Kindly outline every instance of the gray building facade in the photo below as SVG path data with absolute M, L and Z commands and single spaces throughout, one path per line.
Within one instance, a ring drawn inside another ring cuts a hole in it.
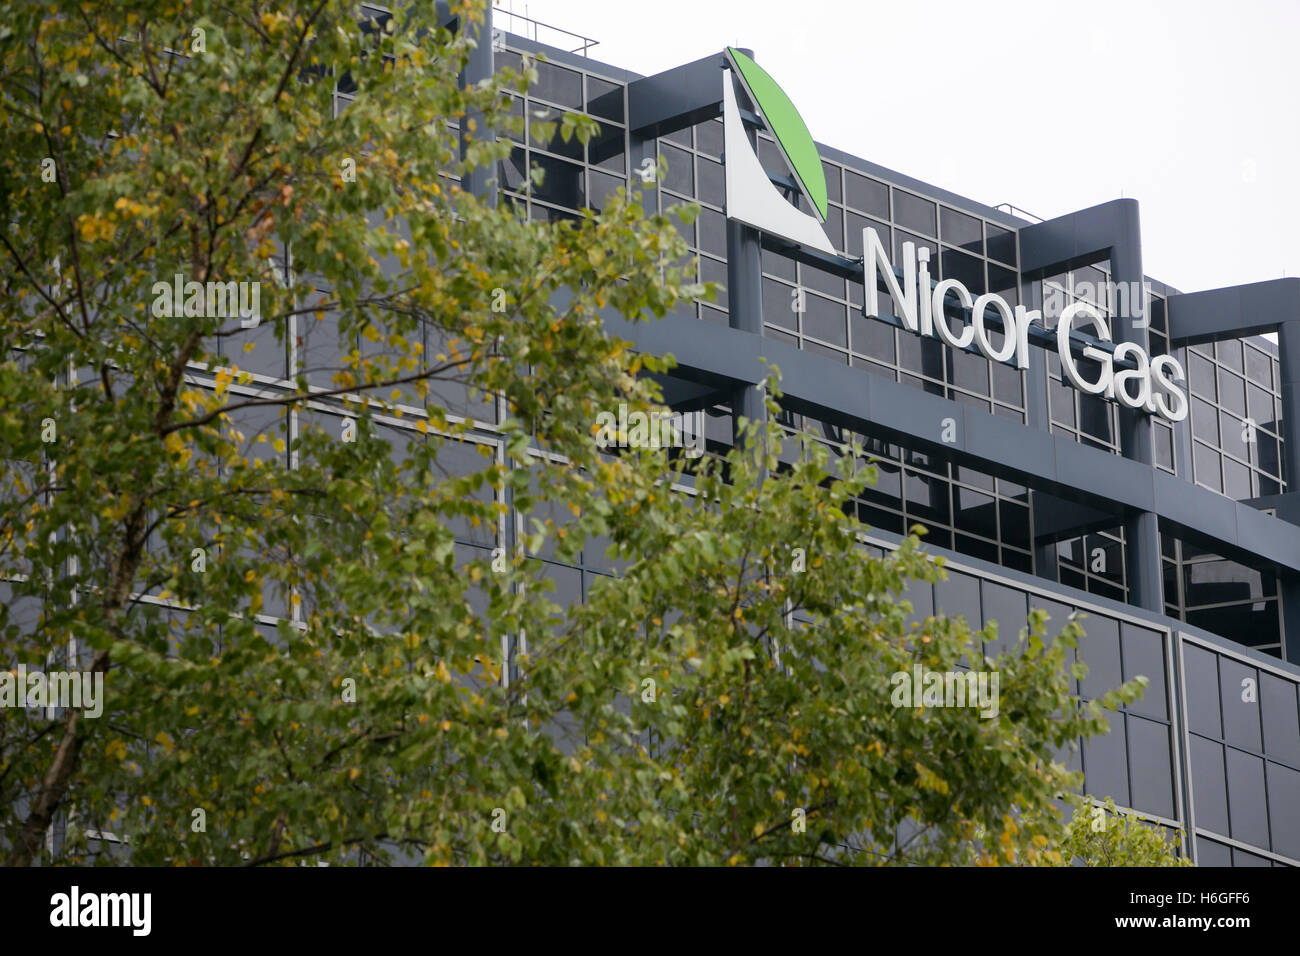
M 587 112 L 603 130 L 587 147 L 524 137 L 483 187 L 533 220 L 560 220 L 597 208 L 619 187 L 637 183 L 648 160 L 666 159 L 667 176 L 642 194 L 650 210 L 698 202 L 701 215 L 683 232 L 698 260 L 699 279 L 723 284 L 727 292 L 660 321 L 633 325 L 611 314 L 607 327 L 649 352 L 674 354 L 679 368 L 662 384 L 674 409 L 702 413 L 710 449 L 729 447 L 737 417 L 762 413 L 753 387 L 765 376 L 764 358 L 782 370 L 783 426 L 835 443 L 854 433 L 878 460 L 880 479 L 858 505 L 877 547 L 889 548 L 916 522 L 928 528 L 924 546 L 949 561 L 949 580 L 908 593 L 918 617 L 937 612 L 1018 626 L 1030 608 L 1043 608 L 1058 625 L 1073 610 L 1087 614 L 1080 651 L 1091 672 L 1077 691 L 1089 699 L 1140 673 L 1152 681 L 1146 697 L 1111 717 L 1111 733 L 1061 755 L 1096 796 L 1109 795 L 1153 821 L 1193 834 L 1188 849 L 1199 865 L 1300 866 L 1300 497 L 1288 488 L 1299 472 L 1300 278 L 1186 293 L 1143 274 L 1139 204 L 1123 199 L 1045 222 L 966 199 L 818 142 L 829 202 L 823 227 L 835 255 L 793 245 L 727 218 L 722 91 L 725 51 L 649 78 L 562 49 L 497 29 L 493 65 L 518 64 L 521 54 L 543 54 L 538 81 L 515 106 L 525 116 Z M 863 230 L 869 226 L 898 258 L 904 242 L 929 249 L 932 279 L 957 278 L 975 295 L 991 292 L 1046 315 L 1025 370 L 913 333 L 897 315 L 865 315 Z M 1172 355 L 1186 371 L 1187 417 L 1177 422 L 1138 413 L 1072 387 L 1046 337 L 1064 306 L 1086 301 L 1110 321 L 1116 341 L 1138 342 L 1151 356 Z M 775 138 L 749 102 L 745 119 L 758 156 L 774 185 L 795 192 Z M 589 568 L 556 568 L 576 598 Z M 527 188 L 531 167 L 543 169 L 542 187 Z M 1136 284 L 1144 293 L 1126 307 L 1122 294 Z

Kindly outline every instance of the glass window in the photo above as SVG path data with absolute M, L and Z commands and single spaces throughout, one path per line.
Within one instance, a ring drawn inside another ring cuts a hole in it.
M 988 267 L 988 291 L 996 293 L 1013 306 L 1019 304 L 1018 276 L 1015 272 L 990 263 Z M 997 316 L 995 312 L 989 310 L 985 316 Z
M 844 171 L 845 187 L 845 204 L 863 213 L 886 220 L 890 218 L 888 187 L 884 184 L 868 178 L 847 169 Z
M 895 262 L 902 262 L 902 247 L 905 242 L 913 242 L 919 250 L 922 246 L 930 250 L 930 272 L 932 278 L 936 278 L 939 272 L 938 253 L 938 246 L 931 240 L 925 239 L 917 235 L 898 229 L 894 229 L 894 250 Z
M 1272 843 L 1271 850 L 1295 858 L 1300 858 L 1300 811 L 1300 772 L 1271 763 L 1267 765 L 1269 814 Z
M 1121 626 L 1123 649 L 1124 680 L 1128 681 L 1141 674 L 1149 679 L 1149 685 L 1141 698 L 1128 706 L 1129 712 L 1162 719 L 1167 718 L 1164 645 L 1163 636 L 1158 632 L 1124 622 Z
M 727 250 L 726 229 L 726 220 L 723 214 L 706 207 L 702 207 L 696 222 L 699 234 L 699 249 L 725 258 Z
M 1189 762 L 1192 780 L 1193 802 L 1196 825 L 1228 836 L 1227 790 L 1225 776 L 1223 746 L 1194 734 L 1190 738 Z
M 1255 751 L 1262 751 L 1258 697 L 1258 672 L 1253 668 L 1245 666 L 1225 656 L 1219 655 L 1224 731 L 1224 740 L 1228 743 Z
M 1003 651 L 1010 651 L 1015 647 L 1021 630 L 1025 628 L 1028 610 L 1026 594 L 1019 590 L 984 579 L 981 584 L 984 620 L 985 626 L 994 621 L 998 624 L 999 640 L 987 649 L 986 653 L 991 656 Z M 992 508 L 991 498 L 988 508 Z
M 1020 407 L 1024 407 L 1023 384 L 1023 376 L 1021 370 L 1014 366 L 998 362 L 989 363 L 992 373 L 994 397 L 1001 401 Z
M 838 203 L 842 202 L 842 193 L 840 181 L 840 166 L 823 160 L 822 165 L 827 188 L 829 202 Z
M 1263 760 L 1227 746 L 1226 752 L 1229 816 L 1231 831 L 1228 835 L 1245 843 L 1267 848 L 1269 843 Z
M 1222 492 L 1222 485 L 1219 470 L 1220 456 L 1207 446 L 1198 442 L 1194 442 L 1194 457 L 1195 481 L 1215 491 Z
M 285 342 L 277 337 L 277 329 L 284 327 L 282 322 L 264 321 L 249 329 L 235 331 L 239 324 L 238 319 L 225 326 L 223 331 L 235 333 L 223 339 L 220 346 L 222 362 L 237 367 L 241 370 L 278 379 L 284 379 L 287 371 L 287 352 Z
M 589 182 L 590 186 L 588 200 L 590 207 L 596 211 L 602 210 L 610 198 L 616 194 L 618 189 L 625 185 L 625 181 L 620 177 L 613 176 L 594 169 L 589 171 Z
M 972 628 L 978 628 L 983 621 L 980 599 L 980 581 L 972 576 L 949 569 L 945 580 L 934 583 L 936 612 L 952 618 L 963 616 Z
M 1079 640 L 1078 654 L 1090 672 L 1082 681 L 1081 695 L 1090 699 L 1098 699 L 1123 683 L 1120 661 L 1119 629 L 1117 620 L 1090 613 L 1082 622 L 1084 636 Z
M 828 207 L 826 219 L 823 225 L 823 230 L 835 249 L 840 250 L 844 249 L 843 228 L 844 215 L 840 207 L 832 205 Z
M 1175 470 L 1173 444 L 1174 440 L 1172 428 L 1153 422 L 1153 440 L 1155 455 L 1155 460 L 1158 465 L 1171 471 Z
M 535 115 L 530 118 L 530 142 L 533 146 L 564 157 L 581 161 L 583 157 L 583 145 L 577 137 L 571 135 L 567 141 L 563 138 L 562 121 L 566 115 L 566 111 L 535 106 L 534 113 L 541 113 L 541 116 Z M 553 128 L 548 137 L 542 134 L 542 123 L 550 124 Z
M 1274 429 L 1273 401 L 1272 394 L 1259 386 L 1250 383 L 1247 390 L 1248 404 L 1248 415 L 1258 427 Z
M 954 508 L 954 523 L 957 530 L 997 540 L 997 525 L 996 500 L 993 496 L 954 484 L 953 488 Z
M 1253 497 L 1250 469 L 1245 465 L 1224 456 L 1222 460 L 1224 485 L 1223 492 L 1227 497 L 1237 501 L 1242 501 Z
M 848 348 L 845 306 L 807 291 L 804 296 L 803 330 L 805 335 L 810 335 L 821 340 Z
M 956 534 L 953 547 L 958 552 L 983 560 L 991 562 L 996 562 L 998 558 L 998 549 L 996 545 L 990 542 L 961 534 Z M 986 654 L 995 655 L 1011 645 L 1004 634 L 1000 634 L 998 644 L 991 644 L 986 649 Z
M 663 181 L 663 187 L 687 196 L 694 196 L 694 179 L 691 154 L 661 141 L 659 145 L 660 155 L 666 160 L 668 169 Z
M 1297 692 L 1295 683 L 1265 672 L 1260 672 L 1259 694 L 1262 714 L 1264 745 L 1264 752 L 1270 756 L 1300 767 L 1300 711 L 1297 706 Z M 1292 805 L 1300 808 L 1300 799 Z M 1300 853 L 1290 854 L 1300 859 Z
M 1029 508 L 1016 502 L 1005 499 L 999 499 L 999 509 L 1001 525 L 1001 539 L 1003 543 L 1017 547 L 1027 551 L 1031 548 L 1030 530 L 1029 526 L 1030 516 Z
M 492 467 L 494 459 L 483 455 L 482 451 L 488 447 L 476 443 L 448 440 L 441 443 L 431 455 L 430 479 L 435 483 L 451 478 L 482 474 Z M 449 516 L 445 522 L 458 540 L 493 548 L 497 542 L 497 528 L 495 524 L 481 521 L 476 524 L 467 516 Z M 494 491 L 486 480 L 467 496 L 473 500 L 485 504 L 494 501 Z
M 726 263 L 706 256 L 701 256 L 699 260 L 700 268 L 700 277 L 702 282 L 713 282 L 718 284 L 719 289 L 717 293 L 716 304 L 724 309 L 728 307 L 728 294 L 726 289 L 727 277 L 727 268 Z
M 1014 266 L 1017 262 L 1016 255 L 1016 233 L 987 222 L 986 226 L 988 255 L 992 258 Z
M 901 597 L 912 605 L 913 613 L 908 620 L 919 622 L 935 613 L 934 602 L 934 588 L 929 582 L 913 579 L 908 581 Z
M 720 207 L 725 205 L 725 179 L 722 164 L 702 157 L 697 157 L 698 182 L 699 186 L 698 197 L 700 201 L 710 203 Z
M 934 202 L 899 189 L 893 190 L 894 209 L 894 221 L 904 228 L 930 236 L 936 236 L 936 207 Z
M 980 255 L 984 254 L 984 247 L 982 231 L 982 220 L 947 207 L 940 207 L 941 238 L 943 242 Z
M 1272 866 L 1268 858 L 1253 854 L 1234 847 L 1232 850 L 1233 868 L 1254 867 L 1262 867 L 1266 868 Z
M 1215 401 L 1216 395 L 1215 387 L 1216 375 L 1215 365 L 1195 351 L 1189 351 L 1187 370 L 1190 388 L 1195 393 L 1211 401 Z
M 578 569 L 551 563 L 546 561 L 543 565 L 542 579 L 554 582 L 555 588 L 553 593 L 546 594 L 546 597 L 564 609 L 580 604 L 582 599 L 581 580 L 581 573 Z
M 794 296 L 795 288 L 765 276 L 762 281 L 763 299 L 763 321 L 797 332 L 797 313 L 792 306 L 798 304 Z
M 1196 861 L 1198 867 L 1232 867 L 1232 856 L 1230 848 L 1223 844 L 1198 836 L 1196 840 Z
M 799 264 L 799 274 L 803 285 L 809 288 L 841 299 L 845 298 L 845 285 L 843 279 L 830 273 L 815 268 L 807 264 Z
M 1215 342 L 1216 357 L 1220 363 L 1237 372 L 1243 372 L 1243 352 L 1241 340 L 1236 339 L 1228 339 Z
M 560 105 L 581 109 L 583 105 L 582 86 L 582 74 L 551 63 L 535 62 L 539 81 L 528 90 L 529 97 L 536 97 Z
M 1051 414 L 1052 420 L 1072 428 L 1075 426 L 1075 406 L 1074 402 L 1075 390 L 1053 377 L 1050 381 L 1049 387 Z
M 853 312 L 852 319 L 853 348 L 856 352 L 883 362 L 891 364 L 896 362 L 894 328 L 880 321 L 864 317 L 859 312 Z
M 1242 378 L 1220 367 L 1217 375 L 1219 391 L 1219 401 L 1222 407 L 1241 417 L 1245 417 L 1246 411 L 1245 382 Z
M 1187 611 L 1186 616 L 1187 623 L 1251 646 L 1263 647 L 1267 645 L 1277 645 L 1280 641 L 1280 625 L 1276 601 L 1261 601 L 1257 603 Z
M 942 274 L 944 278 L 955 278 L 963 283 L 973 295 L 982 294 L 986 291 L 983 260 L 954 249 L 945 248 L 942 253 Z
M 587 87 L 587 112 L 594 116 L 619 122 L 625 120 L 623 86 L 588 74 L 586 79 Z
M 697 151 L 716 157 L 721 157 L 723 151 L 724 133 L 722 120 L 715 119 L 695 126 L 695 139 Z
M 1130 715 L 1126 720 L 1129 739 L 1132 803 L 1134 809 L 1173 818 L 1174 809 L 1169 729 L 1166 725 Z
M 790 178 L 790 172 L 784 154 L 771 138 L 765 135 L 761 135 L 758 140 L 758 153 L 761 165 L 770 176 Z
M 540 186 L 534 186 L 532 194 L 536 199 L 573 209 L 582 208 L 585 204 L 585 182 L 583 166 L 537 153 L 531 153 L 532 166 L 542 169 L 542 181 Z
M 1085 435 L 1090 436 L 1105 444 L 1114 444 L 1112 425 L 1112 414 L 1116 407 L 1099 396 L 1077 393 L 1079 401 L 1079 429 Z M 1095 382 L 1095 372 L 1091 369 L 1085 369 L 1083 373 Z M 1080 362 L 1080 367 L 1084 366 L 1085 362 Z
M 1218 413 L 1214 406 L 1197 398 L 1192 398 L 1192 434 L 1211 445 L 1218 445 Z
M 1249 381 L 1267 388 L 1272 388 L 1271 361 L 1270 356 L 1258 349 L 1248 345 L 1244 347 L 1246 374 Z
M 977 393 L 984 396 L 989 396 L 989 370 L 990 362 L 981 355 L 958 349 L 948 349 L 946 353 L 950 371 L 949 381 L 954 385 Z
M 600 130 L 588 143 L 588 159 L 591 164 L 620 175 L 625 173 L 626 144 L 624 130 L 620 127 L 602 124 Z
M 1110 724 L 1109 733 L 1088 738 L 1083 745 L 1084 785 L 1087 794 L 1100 799 L 1111 797 L 1120 806 L 1131 806 L 1129 782 L 1126 733 L 1123 714 L 1107 711 L 1103 714 Z

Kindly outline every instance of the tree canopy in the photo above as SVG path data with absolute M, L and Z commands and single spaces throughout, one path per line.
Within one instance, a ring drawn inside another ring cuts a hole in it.
M 468 171 L 506 160 L 524 127 L 509 93 L 538 80 L 532 59 L 476 85 L 460 81 L 483 19 L 481 3 L 451 2 L 456 30 L 432 20 L 432 3 L 361 21 L 352 2 L 0 4 L 0 204 L 0 574 L 9 593 L 0 617 L 6 667 L 85 669 L 105 676 L 103 714 L 0 707 L 0 850 L 11 865 L 39 860 L 50 825 L 66 824 L 54 861 L 202 865 L 409 860 L 444 864 L 1061 863 L 1073 854 L 1058 806 L 1080 782 L 1055 759 L 1063 748 L 1106 727 L 1099 701 L 1083 705 L 1069 690 L 1079 623 L 1049 638 L 1043 615 L 978 632 L 947 616 L 911 620 L 906 583 L 944 574 L 914 534 L 883 556 L 866 549 L 850 505 L 873 473 L 863 449 L 808 443 L 792 466 L 780 462 L 779 376 L 768 379 L 769 416 L 728 451 L 695 459 L 659 448 L 603 449 L 594 438 L 598 414 L 614 409 L 663 410 L 652 373 L 672 367 L 605 332 L 603 313 L 647 322 L 715 289 L 695 284 L 673 216 L 646 213 L 635 188 L 572 221 L 533 221 L 460 187 Z M 917 669 L 998 674 L 998 711 L 894 703 L 891 676 Z M 608 562 L 576 602 L 558 592 L 542 558 L 583 553 Z M 587 144 L 600 122 L 573 113 L 557 123 L 530 117 L 528 135 Z M 1140 693 L 1139 680 L 1107 697 L 1111 707 Z

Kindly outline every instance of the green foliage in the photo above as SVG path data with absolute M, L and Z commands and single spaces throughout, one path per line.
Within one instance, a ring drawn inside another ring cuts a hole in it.
M 1111 867 L 1172 867 L 1193 865 L 1190 857 L 1178 855 L 1183 840 L 1181 831 L 1169 836 L 1162 827 L 1142 822 L 1130 812 L 1119 812 L 1112 800 L 1106 799 L 1104 806 L 1086 804 L 1079 806 L 1069 826 L 1062 852 L 1064 865 L 1076 863 L 1088 866 Z
M 433 4 L 416 4 L 380 30 L 362 31 L 352 3 L 256 4 L 0 4 L 2 262 L 0 278 L 0 570 L 16 596 L 0 613 L 0 647 L 8 665 L 51 666 L 75 644 L 77 664 L 107 675 L 104 716 L 0 709 L 0 849 L 11 864 L 34 861 L 57 814 L 70 823 L 57 863 L 109 860 L 97 831 L 123 838 L 134 863 L 195 865 L 416 858 L 432 863 L 1054 863 L 1066 834 L 1051 801 L 1080 782 L 1053 759 L 1064 748 L 1106 727 L 1099 703 L 1081 706 L 1068 689 L 1077 622 L 1050 640 L 1037 613 L 1013 650 L 988 661 L 984 633 L 942 616 L 908 624 L 907 581 L 943 576 L 914 535 L 886 557 L 871 557 L 846 511 L 873 472 L 860 449 L 809 446 L 792 468 L 779 466 L 780 427 L 750 425 L 747 440 L 723 459 L 690 460 L 647 448 L 606 455 L 592 439 L 598 411 L 658 408 L 659 390 L 642 373 L 671 367 L 605 334 L 602 312 L 650 320 L 710 291 L 684 277 L 685 246 L 669 217 L 645 214 L 635 192 L 576 222 L 533 223 L 460 190 L 461 174 L 509 157 L 511 143 L 481 134 L 521 130 L 502 92 L 537 79 L 531 62 L 468 90 L 457 85 L 473 39 L 424 21 Z M 918 665 L 945 672 L 961 665 L 1000 674 L 1001 708 L 989 719 L 969 708 L 892 706 L 890 676 Z M 259 281 L 260 325 L 207 314 L 158 314 L 155 282 Z M 560 606 L 537 553 L 573 554 L 596 547 L 619 566 L 576 607 Z M 251 377 L 248 364 L 308 348 L 324 328 L 341 341 L 343 359 L 277 387 Z M 445 409 L 447 390 L 472 406 L 480 394 L 500 395 L 499 439 L 473 470 L 475 422 Z M 491 558 L 454 540 L 499 527 L 508 505 L 536 517 L 516 546 Z M 356 98 L 334 118 L 333 80 L 347 72 Z M 393 420 L 415 421 L 419 440 L 398 455 Z M 566 117 L 559 135 L 588 140 L 596 121 Z M 344 441 L 325 400 L 355 420 L 355 441 Z M 465 24 L 481 23 L 480 5 L 452 3 Z M 1136 681 L 1107 697 L 1111 708 L 1141 692 Z M 25 599 L 43 602 L 34 622 L 18 614 Z M 472 134 L 463 159 L 454 123 Z M 279 431 L 293 409 L 298 434 Z

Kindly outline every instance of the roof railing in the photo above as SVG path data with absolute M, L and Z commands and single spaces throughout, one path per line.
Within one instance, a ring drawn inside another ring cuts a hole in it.
M 525 37 L 539 43 L 566 50 L 566 52 L 588 56 L 591 48 L 597 45 L 599 41 L 574 32 L 539 21 L 528 16 L 526 4 L 523 15 L 498 5 L 493 6 L 493 20 L 494 28 Z
M 1043 218 L 1035 215 L 1010 203 L 999 203 L 992 208 L 1005 212 L 1011 215 L 1032 220 L 1033 222 L 1040 223 L 1045 221 Z

